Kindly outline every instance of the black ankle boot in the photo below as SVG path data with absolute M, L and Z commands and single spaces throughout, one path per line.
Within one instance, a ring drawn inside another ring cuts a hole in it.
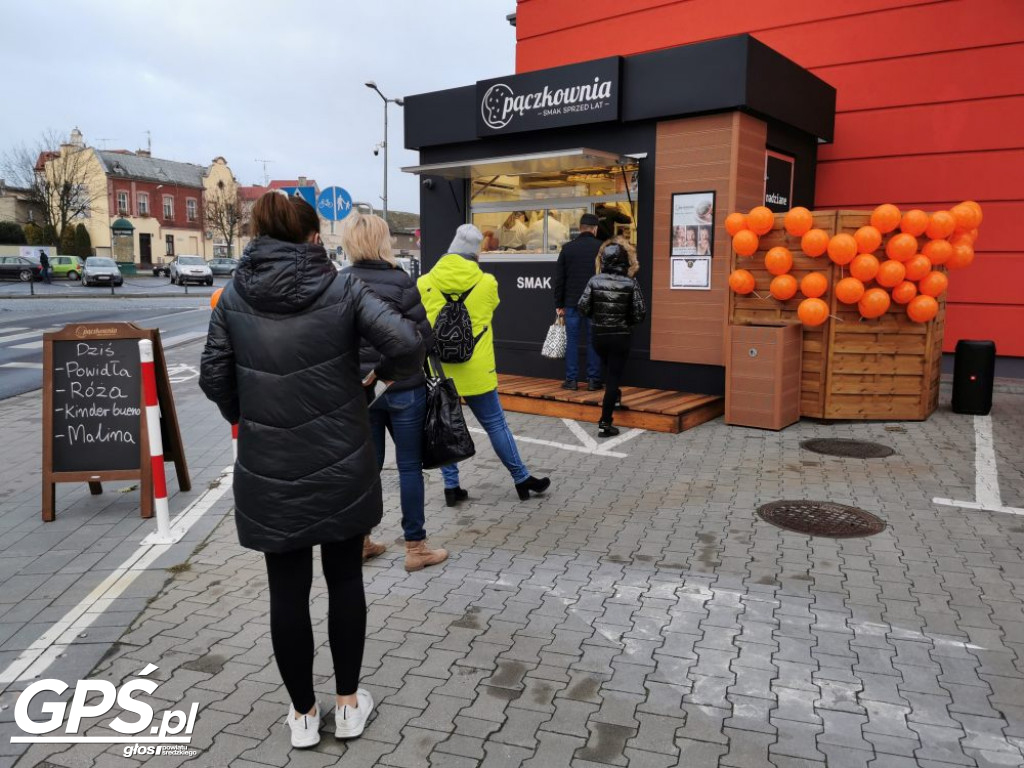
M 599 426 L 598 437 L 611 437 L 620 434 L 620 430 L 613 426 L 611 422 L 599 422 Z
M 520 500 L 526 500 L 530 498 L 530 492 L 541 493 L 548 489 L 550 482 L 550 478 L 536 478 L 530 475 L 526 480 L 515 485 Z
M 462 501 L 468 499 L 468 492 L 460 487 L 452 488 L 445 488 L 444 491 L 446 506 L 451 507 Z

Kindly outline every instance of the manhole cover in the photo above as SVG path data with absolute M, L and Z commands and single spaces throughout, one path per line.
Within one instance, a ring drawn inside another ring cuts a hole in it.
M 809 535 L 842 538 L 874 535 L 884 530 L 885 524 L 881 519 L 861 509 L 835 503 L 800 500 L 788 500 L 769 503 L 758 508 L 757 513 L 761 518 L 772 524 L 784 529 Z
M 800 444 L 802 448 L 816 453 L 851 458 L 880 458 L 892 455 L 896 452 L 888 446 L 882 444 L 858 440 L 835 438 L 818 438 L 804 441 Z

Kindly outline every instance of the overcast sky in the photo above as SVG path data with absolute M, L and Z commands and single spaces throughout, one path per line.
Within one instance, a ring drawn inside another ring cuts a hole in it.
M 0 72 L 4 72 L 4 113 L 0 119 L 0 155 L 21 142 L 33 143 L 46 129 L 68 132 L 77 124 L 92 147 L 133 150 L 146 147 L 146 130 L 151 131 L 153 156 L 203 164 L 222 154 L 242 184 L 262 183 L 264 158 L 270 178 L 315 177 L 321 187 L 340 184 L 356 199 L 380 205 L 383 179 L 383 153 L 375 158 L 372 147 L 383 139 L 383 101 L 363 83 L 373 79 L 389 98 L 468 84 L 514 71 L 515 31 L 504 17 L 515 10 L 515 0 L 172 0 L 138 2 L 134 0 L 48 0 L 0 3 Z M 389 208 L 418 211 L 418 182 L 397 168 L 417 163 L 417 154 L 404 149 L 401 108 L 390 106 Z

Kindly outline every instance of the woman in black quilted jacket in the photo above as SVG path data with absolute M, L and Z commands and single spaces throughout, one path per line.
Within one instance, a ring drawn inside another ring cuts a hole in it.
M 595 347 L 607 369 L 605 390 L 598 435 L 606 438 L 620 433 L 612 424 L 613 408 L 621 396 L 619 388 L 630 350 L 632 328 L 645 320 L 646 310 L 643 294 L 635 276 L 639 268 L 634 248 L 625 238 L 617 237 L 602 244 L 596 259 L 596 275 L 591 277 L 579 301 L 578 310 L 591 320 Z
M 426 382 L 422 369 L 410 377 L 392 382 L 383 394 L 374 399 L 374 370 L 381 365 L 382 354 L 365 338 L 360 346 L 360 369 L 368 393 L 370 424 L 379 469 L 383 467 L 385 456 L 385 431 L 389 432 L 395 444 L 405 545 L 405 570 L 412 572 L 448 559 L 446 549 L 428 549 L 426 542 L 422 461 L 422 448 L 426 402 Z M 351 213 L 345 220 L 341 232 L 342 244 L 351 266 L 342 272 L 356 276 L 380 298 L 416 325 L 428 349 L 432 343 L 433 333 L 415 283 L 398 265 L 393 255 L 389 229 L 384 219 L 371 214 Z M 386 547 L 367 538 L 364 543 L 363 559 L 381 554 Z
M 236 524 L 241 545 L 265 553 L 270 593 L 270 624 L 275 658 L 292 702 L 287 719 L 293 747 L 310 747 L 319 741 L 320 709 L 315 699 L 312 679 L 314 641 L 309 608 L 314 546 L 319 544 L 329 595 L 328 631 L 336 678 L 335 735 L 340 738 L 360 736 L 373 705 L 369 692 L 357 687 L 365 637 L 366 606 L 361 573 L 363 536 L 382 519 L 382 495 L 359 367 L 359 339 L 366 339 L 383 354 L 374 374 L 385 380 L 401 380 L 417 374 L 425 348 L 414 323 L 403 318 L 355 277 L 336 273 L 319 239 L 319 216 L 305 201 L 273 192 L 263 195 L 255 204 L 251 221 L 256 234 L 213 312 L 202 360 L 200 386 L 228 420 L 240 426 L 233 483 Z

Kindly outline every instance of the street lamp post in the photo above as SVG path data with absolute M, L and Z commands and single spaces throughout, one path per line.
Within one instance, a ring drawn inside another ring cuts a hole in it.
M 388 104 L 393 103 L 399 106 L 403 106 L 404 102 L 402 98 L 395 98 L 389 99 L 382 93 L 374 81 L 367 81 L 365 86 L 375 91 L 382 99 L 384 103 L 384 139 L 383 143 L 384 159 L 383 200 L 383 217 L 386 223 L 388 219 L 388 147 L 389 143 L 388 136 Z

